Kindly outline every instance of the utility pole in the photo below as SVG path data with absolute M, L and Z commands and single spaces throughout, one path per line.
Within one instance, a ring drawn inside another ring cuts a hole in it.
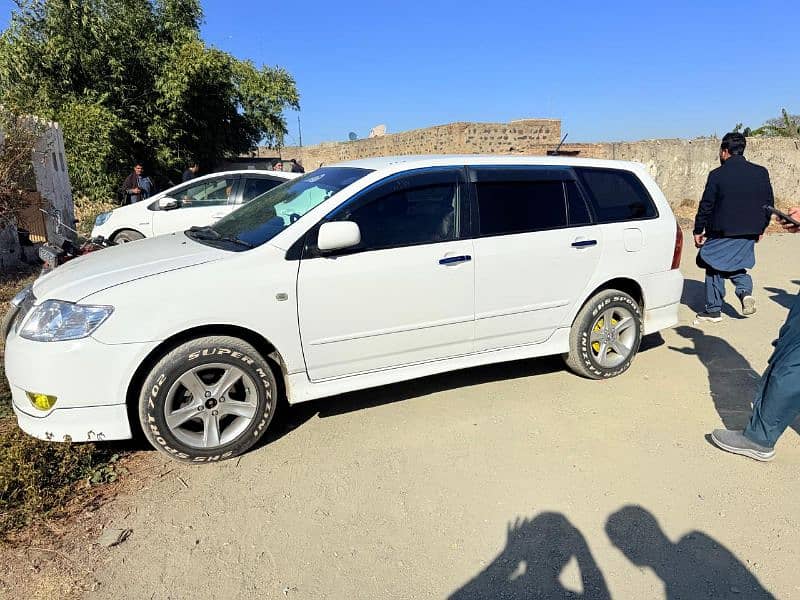
M 300 121 L 300 117 L 299 112 L 297 116 L 298 128 L 299 146 L 301 147 L 303 146 L 302 139 L 302 134 Z

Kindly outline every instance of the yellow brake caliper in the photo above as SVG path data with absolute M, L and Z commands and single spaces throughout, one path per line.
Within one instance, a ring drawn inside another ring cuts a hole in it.
M 594 332 L 598 332 L 602 330 L 604 326 L 604 317 L 597 322 L 593 329 Z M 601 345 L 599 341 L 595 341 L 591 344 L 593 349 L 596 353 L 600 352 Z M 615 326 L 619 321 L 612 317 L 612 321 L 611 325 Z

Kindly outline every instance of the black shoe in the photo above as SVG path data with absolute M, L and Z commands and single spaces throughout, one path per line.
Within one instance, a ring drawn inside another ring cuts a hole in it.
M 717 323 L 722 321 L 722 316 L 720 311 L 710 312 L 704 311 L 697 314 L 696 317 L 696 321 L 701 322 L 710 322 Z

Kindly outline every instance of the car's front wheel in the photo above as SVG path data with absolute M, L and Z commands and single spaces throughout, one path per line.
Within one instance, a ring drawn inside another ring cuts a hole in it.
M 134 230 L 127 229 L 119 232 L 114 236 L 113 241 L 114 243 L 119 244 L 127 243 L 138 240 L 143 239 L 145 236 L 139 232 Z
M 140 394 L 139 415 L 144 433 L 154 447 L 174 458 L 185 462 L 202 463 L 228 459 L 244 452 L 254 445 L 267 429 L 274 416 L 277 405 L 277 385 L 270 363 L 249 344 L 237 338 L 214 336 L 199 338 L 183 344 L 163 356 L 148 375 Z
M 569 368 L 579 375 L 593 379 L 602 379 L 616 376 L 627 370 L 639 348 L 642 332 L 642 312 L 638 303 L 628 294 L 618 290 L 604 290 L 587 301 L 576 317 L 570 333 L 570 351 L 564 357 Z

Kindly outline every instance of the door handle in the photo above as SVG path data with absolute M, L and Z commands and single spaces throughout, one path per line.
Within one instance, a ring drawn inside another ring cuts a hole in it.
M 459 255 L 457 256 L 451 256 L 440 259 L 439 262 L 440 265 L 449 265 L 454 264 L 471 261 L 471 255 Z
M 576 248 L 580 248 L 594 246 L 598 244 L 597 240 L 589 239 L 583 240 L 577 240 L 572 243 L 571 246 Z

